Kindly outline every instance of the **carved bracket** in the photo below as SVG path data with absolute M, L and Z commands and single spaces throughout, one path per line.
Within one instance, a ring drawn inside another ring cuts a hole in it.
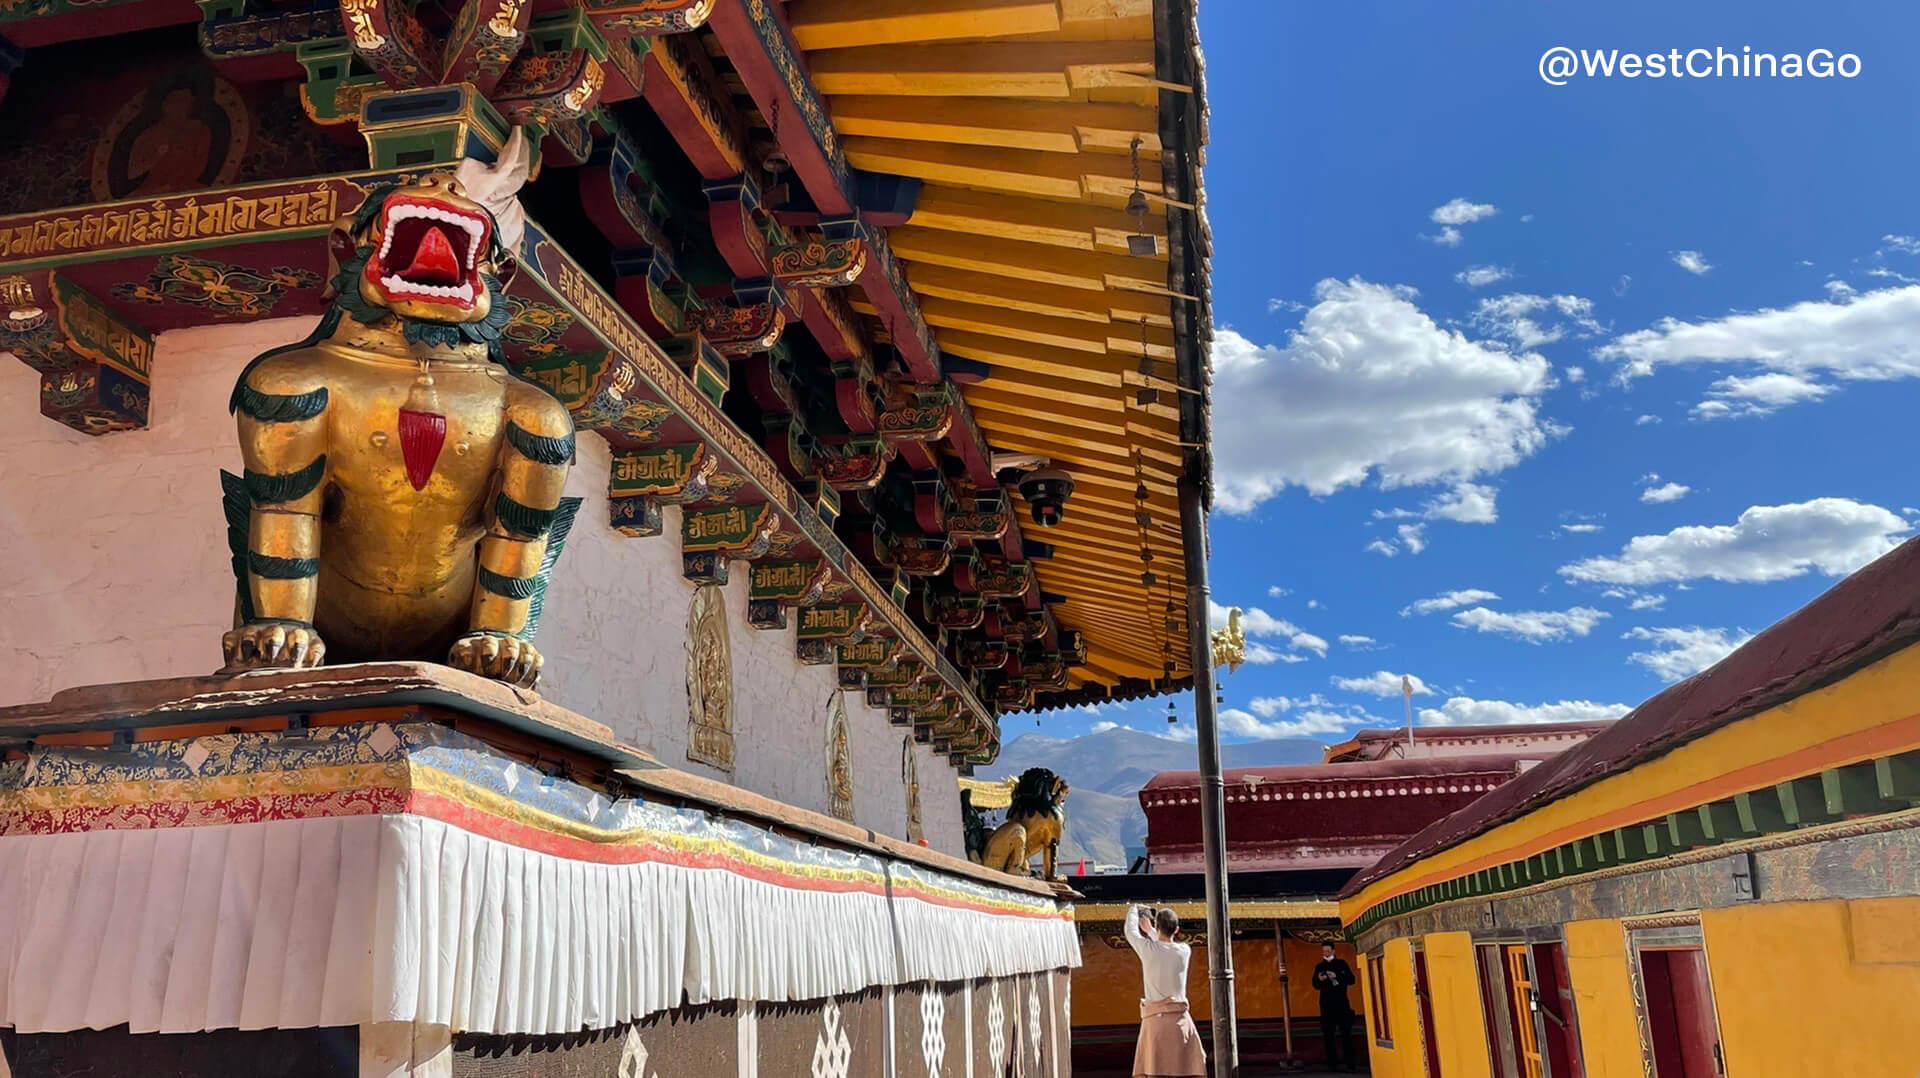
M 769 504 L 749 506 L 728 506 L 710 509 L 688 509 L 682 516 L 683 576 L 698 583 L 722 585 L 727 583 L 728 560 L 756 558 L 766 553 L 770 546 L 772 533 L 778 530 L 779 521 Z
M 818 603 L 831 576 L 830 565 L 825 559 L 810 559 L 756 561 L 752 569 L 748 605 L 748 620 L 753 627 L 763 629 L 781 629 L 787 625 L 786 608 Z
M 84 434 L 99 435 L 148 425 L 153 339 L 58 273 L 49 273 L 43 290 L 27 275 L 0 277 L 0 351 L 10 351 L 40 374 L 40 413 Z
M 832 240 L 817 236 L 776 248 L 771 253 L 770 266 L 774 276 L 789 287 L 836 287 L 853 283 L 866 268 L 868 248 L 864 237 L 852 236 Z

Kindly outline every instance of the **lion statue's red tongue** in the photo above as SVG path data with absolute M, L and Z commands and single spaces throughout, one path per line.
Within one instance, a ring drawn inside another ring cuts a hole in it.
M 430 227 L 419 242 L 410 265 L 400 272 L 399 276 L 410 283 L 430 285 L 452 285 L 461 282 L 459 258 L 440 227 Z

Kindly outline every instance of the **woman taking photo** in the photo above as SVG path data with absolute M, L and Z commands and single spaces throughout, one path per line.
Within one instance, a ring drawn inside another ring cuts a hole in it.
M 1137 1078 L 1184 1078 L 1206 1075 L 1205 1055 L 1185 997 L 1191 947 L 1179 939 L 1179 918 L 1169 909 L 1153 910 L 1135 905 L 1129 909 L 1124 922 L 1125 938 L 1139 956 L 1142 966 L 1141 1026 L 1132 1074 Z

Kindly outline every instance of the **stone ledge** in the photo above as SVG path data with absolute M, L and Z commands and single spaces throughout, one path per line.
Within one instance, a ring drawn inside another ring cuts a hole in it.
M 860 849 L 1009 890 L 1072 900 L 1066 886 L 989 870 L 975 863 L 797 807 L 719 781 L 668 768 L 646 752 L 618 741 L 608 727 L 547 701 L 535 693 L 441 665 L 422 662 L 376 662 L 294 670 L 257 671 L 233 676 L 184 677 L 63 689 L 46 702 L 0 708 L 0 746 L 58 735 L 102 734 L 206 725 L 282 716 L 411 706 L 430 707 L 491 722 L 598 760 L 650 795 L 756 820 L 819 841 Z

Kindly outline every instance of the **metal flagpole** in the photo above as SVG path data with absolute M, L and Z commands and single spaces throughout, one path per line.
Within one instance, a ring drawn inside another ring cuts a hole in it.
M 1188 604 L 1187 611 L 1201 789 L 1200 793 L 1212 1019 L 1213 1073 L 1220 1078 L 1237 1078 L 1239 1070 L 1227 874 L 1225 864 L 1224 784 L 1221 767 L 1209 622 L 1209 589 L 1207 578 L 1205 517 L 1199 484 L 1190 477 L 1180 479 L 1179 490 Z
M 1409 675 L 1403 674 L 1401 684 L 1405 704 L 1408 739 L 1408 754 L 1411 758 L 1415 737 L 1413 715 L 1411 707 L 1411 698 L 1413 691 Z

